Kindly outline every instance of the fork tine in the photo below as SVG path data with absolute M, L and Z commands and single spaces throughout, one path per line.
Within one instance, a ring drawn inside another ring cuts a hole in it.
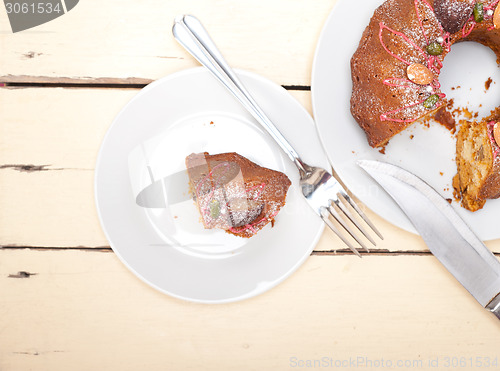
M 344 199 L 343 198 L 339 192 L 337 195 L 338 199 L 333 201 L 338 208 L 339 209 L 344 213 L 351 222 L 351 223 L 355 225 L 359 230 L 372 244 L 376 246 L 376 242 L 366 230 L 363 226 L 363 225 L 359 223 L 351 212 L 346 206 L 343 202 L 340 202 L 340 199 Z
M 362 248 L 368 252 L 369 252 L 369 250 L 363 242 L 359 239 L 357 235 L 350 226 L 346 223 L 344 219 L 334 207 L 336 204 L 330 200 L 330 205 L 327 209 L 337 222 L 341 225 Z
M 345 243 L 353 253 L 355 253 L 358 257 L 362 258 L 362 257 L 358 250 L 343 236 L 337 228 L 331 221 L 329 218 L 329 214 L 328 210 L 324 207 L 322 207 L 321 210 L 321 217 L 327 226 Z
M 345 191 L 341 190 L 339 193 L 340 196 L 350 204 L 353 208 L 361 217 L 370 227 L 378 236 L 379 238 L 384 239 L 382 235 L 375 226 L 362 211 L 358 206 Z

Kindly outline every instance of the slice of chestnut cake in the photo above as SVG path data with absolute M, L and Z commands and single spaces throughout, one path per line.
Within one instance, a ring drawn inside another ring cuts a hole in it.
M 499 145 L 500 137 L 500 114 L 497 113 L 479 122 L 460 121 L 461 126 L 457 136 L 456 152 L 457 174 L 453 180 L 454 193 L 456 198 L 461 199 L 462 206 L 471 211 L 477 211 L 483 207 L 487 199 L 492 199 L 500 197 L 500 149 Z
M 186 163 L 190 180 L 191 189 L 201 216 L 204 227 L 208 229 L 217 228 L 222 229 L 231 234 L 242 237 L 251 237 L 269 223 L 274 223 L 274 219 L 285 203 L 287 191 L 292 183 L 284 173 L 262 167 L 236 153 L 224 153 L 213 155 L 205 152 L 187 156 Z

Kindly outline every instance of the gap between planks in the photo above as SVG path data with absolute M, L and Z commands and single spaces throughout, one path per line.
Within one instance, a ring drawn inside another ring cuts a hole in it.
M 83 246 L 69 246 L 65 247 L 47 246 L 35 246 L 13 245 L 0 246 L 0 250 L 24 250 L 53 251 L 72 250 L 81 251 L 104 252 L 113 252 L 112 248 L 108 246 L 87 247 Z M 371 249 L 369 253 L 361 252 L 361 256 L 405 256 L 412 255 L 427 256 L 432 255 L 430 251 L 411 250 L 399 251 L 391 251 L 384 249 Z M 347 249 L 337 249 L 339 250 L 316 251 L 311 252 L 311 256 L 337 256 L 352 255 L 351 251 Z M 500 257 L 500 253 L 493 252 L 494 255 Z
M 11 89 L 34 88 L 57 88 L 80 89 L 92 88 L 95 89 L 141 89 L 155 80 L 136 78 L 55 78 L 49 77 L 15 76 L 9 75 L 7 76 L 0 76 L 0 87 Z M 74 250 L 103 252 L 113 252 L 110 246 L 98 246 L 94 247 L 80 246 L 35 246 L 13 245 L 0 246 L 0 251 L 3 249 L 30 249 L 44 251 Z M 392 251 L 384 249 L 371 249 L 370 253 L 360 252 L 364 256 L 381 256 L 418 255 L 425 256 L 432 255 L 429 250 L 416 250 Z M 69 170 L 64 168 L 51 168 L 51 165 L 15 164 L 8 164 L 4 165 L 0 165 L 0 169 L 10 169 L 29 173 L 34 172 L 58 170 Z M 338 250 L 314 251 L 310 254 L 316 256 L 343 256 L 353 254 L 349 249 L 339 249 Z M 311 91 L 311 86 L 291 85 L 280 85 L 285 89 L 291 91 Z M 72 169 L 75 170 L 89 170 L 93 171 L 93 169 Z M 500 253 L 494 252 L 495 256 L 500 257 Z
M 96 88 L 119 89 L 141 89 L 154 81 L 150 79 L 136 78 L 133 77 L 124 79 L 114 78 L 61 78 L 43 77 L 21 76 L 9 76 L 0 76 L 0 86 L 8 88 Z M 280 85 L 287 90 L 296 91 L 311 91 L 311 86 L 293 85 Z

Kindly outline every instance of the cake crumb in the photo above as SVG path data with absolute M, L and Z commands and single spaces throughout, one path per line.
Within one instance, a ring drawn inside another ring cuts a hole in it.
M 464 115 L 467 119 L 471 119 L 473 116 L 471 112 L 466 108 L 464 108 L 463 111 Z
M 446 200 L 450 205 L 452 203 L 452 199 L 450 198 L 446 198 Z
M 384 154 L 385 154 L 386 147 L 385 146 L 379 149 L 379 153 Z
M 439 173 L 442 177 L 444 174 L 443 172 L 439 172 Z
M 493 82 L 492 78 L 490 77 L 486 80 L 485 85 L 485 89 L 486 91 L 489 90 L 490 87 L 492 82 Z
M 456 122 L 452 114 L 446 108 L 448 107 L 441 107 L 436 113 L 434 119 L 437 121 L 451 132 L 454 133 L 455 131 L 456 126 Z

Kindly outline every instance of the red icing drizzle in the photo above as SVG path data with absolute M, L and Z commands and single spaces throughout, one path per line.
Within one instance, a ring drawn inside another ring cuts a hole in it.
M 412 64 L 405 60 L 400 56 L 392 52 L 385 44 L 382 35 L 383 31 L 386 30 L 403 39 L 410 45 L 416 49 L 422 56 L 427 66 L 436 76 L 433 80 L 430 85 L 432 89 L 429 93 L 433 94 L 435 89 L 440 89 L 440 84 L 437 78 L 443 65 L 438 56 L 433 56 L 428 54 L 412 40 L 403 33 L 391 29 L 382 22 L 380 22 L 379 39 L 384 49 L 394 58 L 395 58 L 408 65 Z M 426 100 L 425 99 L 420 101 L 409 104 L 396 110 L 385 112 L 380 115 L 380 120 L 384 121 L 403 122 L 414 122 L 418 117 L 410 119 L 402 119 L 390 118 L 390 116 L 422 103 Z M 388 86 L 418 89 L 421 87 L 410 80 L 406 78 L 399 78 L 395 77 L 386 79 L 382 83 Z M 416 14 L 418 19 L 421 31 L 427 44 L 429 44 L 429 39 L 424 27 L 422 18 L 419 9 L 419 4 L 423 4 L 434 12 L 432 7 L 426 0 L 414 0 Z M 446 52 L 449 52 L 451 48 L 450 34 L 443 29 L 441 25 L 439 25 L 442 40 L 440 43 Z M 465 37 L 471 33 L 475 26 L 474 18 L 471 16 L 462 29 L 462 36 Z M 493 10 L 500 1 L 500 0 L 494 0 L 493 2 L 483 7 L 483 11 Z M 444 98 L 446 94 L 440 93 L 438 97 Z M 492 16 L 485 14 L 485 19 Z
M 391 111 L 389 111 L 380 115 L 380 119 L 383 121 L 404 122 L 411 122 L 415 120 L 413 119 L 401 119 L 389 118 L 388 115 L 390 115 L 395 114 L 404 110 L 420 104 L 423 104 L 424 100 L 411 104 L 407 105 L 395 110 Z
M 471 16 L 464 25 L 462 29 L 462 37 L 464 38 L 470 35 L 470 34 L 473 30 L 475 27 L 476 23 L 472 14 Z M 488 10 L 494 10 L 498 4 L 500 0 L 494 0 L 494 1 L 489 4 L 490 5 L 486 5 L 483 2 L 484 20 L 485 20 L 489 19 L 493 17 L 493 14 L 489 15 L 487 13 Z M 488 32 L 494 29 L 494 26 L 490 26 L 492 27 L 487 28 Z
M 248 230 L 253 234 L 257 233 L 257 230 L 254 228 L 260 223 L 265 222 L 265 218 L 263 218 L 253 223 L 247 224 L 241 227 L 237 227 L 240 229 L 238 229 L 231 227 L 230 226 L 229 230 L 234 233 L 238 233 L 245 230 Z M 259 198 L 263 191 L 265 187 L 265 183 L 260 183 L 262 184 L 249 188 L 249 189 L 245 191 L 248 193 L 256 189 L 258 189 L 257 193 L 252 197 L 255 199 Z M 278 214 L 278 210 L 276 212 L 266 218 L 272 218 Z
M 415 0 L 415 8 L 420 27 L 425 40 L 427 44 L 429 44 L 429 40 L 425 32 L 425 30 L 423 26 L 422 17 L 420 16 L 420 12 L 418 8 L 417 0 Z M 426 1 L 423 1 L 432 11 L 433 9 Z
M 385 25 L 383 22 L 380 22 L 380 26 L 379 37 L 381 43 L 383 47 L 390 55 L 408 65 L 412 64 L 389 50 L 383 41 L 382 34 L 384 29 L 386 29 L 390 32 L 400 37 L 401 37 L 408 43 L 414 47 L 425 57 L 425 54 L 423 50 L 414 42 L 405 35 L 403 33 L 393 30 Z
M 254 197 L 255 199 L 259 198 L 263 191 L 265 186 L 265 183 L 261 183 L 260 185 L 257 185 L 248 189 L 246 192 L 248 193 L 255 189 L 259 189 Z
M 500 148 L 499 146 L 500 144 L 495 141 L 493 133 L 494 127 L 496 123 L 496 121 L 492 121 L 487 124 L 487 129 L 488 135 L 494 149 L 493 154 L 493 158 L 495 159 L 498 155 L 500 152 Z
M 196 187 L 196 193 L 198 194 L 202 185 L 208 180 L 212 178 L 213 172 L 220 167 L 224 166 L 224 167 L 228 168 L 229 167 L 229 163 L 227 162 L 222 162 L 214 167 L 208 174 L 199 181 Z M 212 187 L 213 190 L 216 187 Z
M 230 231 L 234 233 L 238 233 L 244 230 L 248 230 L 253 234 L 257 233 L 257 230 L 254 228 L 259 224 L 267 221 L 265 220 L 267 219 L 271 219 L 275 217 L 278 214 L 279 210 L 271 214 L 265 218 L 263 218 L 256 222 L 243 226 L 238 229 L 232 228 L 234 227 L 229 228 Z
M 499 2 L 500 0 L 495 0 L 490 3 L 490 4 L 483 7 L 483 8 L 485 11 L 490 10 L 494 10 Z M 490 17 L 485 14 L 485 18 Z
M 388 78 L 383 81 L 384 84 L 389 86 L 396 87 L 405 87 L 409 88 L 418 89 L 419 87 L 418 85 L 410 81 L 409 79 L 405 78 Z
M 390 51 L 384 42 L 382 35 L 384 29 L 403 39 L 418 51 L 427 66 L 434 74 L 438 76 L 443 65 L 437 56 L 428 55 L 424 50 L 408 37 L 404 33 L 393 30 L 381 22 L 380 24 L 379 39 L 384 49 L 393 57 L 408 65 L 412 64 L 405 60 L 398 55 Z M 379 116 L 382 121 L 404 122 L 412 122 L 419 117 L 405 119 L 390 118 L 390 116 L 424 103 L 425 99 L 423 99 L 399 108 L 395 110 L 383 113 Z M 384 84 L 390 86 L 417 89 L 421 89 L 420 85 L 414 83 L 407 78 L 400 78 L 394 77 L 383 81 Z M 425 30 L 419 8 L 419 3 L 423 4 L 433 11 L 432 6 L 424 0 L 414 0 L 415 8 L 421 31 L 427 44 L 430 42 Z M 443 40 L 442 45 L 446 50 L 449 50 L 449 40 L 448 35 L 439 24 Z M 435 77 L 430 85 L 432 89 L 430 93 L 434 93 L 434 89 L 439 89 L 440 85 L 436 77 Z M 439 94 L 440 98 L 444 98 L 445 94 Z
M 464 25 L 462 29 L 462 37 L 464 38 L 470 35 L 470 34 L 475 27 L 475 23 L 476 24 L 474 21 L 471 25 L 470 20 L 465 24 Z M 473 18 L 472 19 L 473 21 Z
M 493 12 L 500 1 L 500 0 L 495 0 L 489 5 L 484 7 L 484 10 L 489 11 L 487 10 L 491 10 Z M 489 15 L 485 14 L 485 19 L 488 19 L 493 17 L 493 13 L 492 15 Z M 495 26 L 493 25 L 486 29 L 489 31 L 495 29 Z
M 203 184 L 208 181 L 213 181 L 212 177 L 215 170 L 221 167 L 229 168 L 229 162 L 222 162 L 214 167 L 208 174 L 199 181 L 196 187 L 196 194 L 198 195 Z M 254 186 L 245 190 L 246 195 L 250 199 L 258 199 L 264 191 L 266 185 L 264 182 Z M 216 188 L 221 185 L 217 181 L 211 188 L 209 195 L 206 199 L 206 202 L 201 206 L 202 212 L 205 217 L 210 215 L 210 210 L 209 205 Z M 235 228 L 231 227 L 228 229 L 234 233 L 239 233 L 244 230 L 249 230 L 253 234 L 257 233 L 257 230 L 254 228 L 259 224 L 266 220 L 261 218 L 258 222 L 251 223 L 241 227 Z M 266 219 L 271 219 L 278 214 L 279 210 L 266 217 Z M 257 190 L 252 196 L 248 196 L 253 190 Z
M 203 184 L 209 180 L 212 180 L 212 176 L 214 171 L 220 167 L 224 167 L 228 168 L 229 167 L 229 163 L 228 162 L 224 162 L 217 165 L 204 177 L 200 180 L 196 186 L 196 190 L 195 191 L 198 198 L 199 196 L 200 190 Z M 207 216 L 207 210 L 209 215 L 210 214 L 208 205 L 212 197 L 215 192 L 215 190 L 219 184 L 220 183 L 216 183 L 218 184 L 212 185 L 211 190 L 208 197 L 205 199 L 207 200 L 203 206 L 201 207 L 203 215 Z

